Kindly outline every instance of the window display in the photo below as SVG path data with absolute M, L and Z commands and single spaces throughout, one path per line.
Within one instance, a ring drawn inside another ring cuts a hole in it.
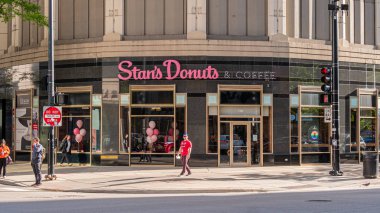
M 173 154 L 175 147 L 175 141 L 179 139 L 180 132 L 178 128 L 174 129 L 174 120 L 172 117 L 150 118 L 143 118 L 133 117 L 131 127 L 131 149 L 132 153 L 166 153 Z M 147 161 L 151 161 L 151 159 L 146 159 Z

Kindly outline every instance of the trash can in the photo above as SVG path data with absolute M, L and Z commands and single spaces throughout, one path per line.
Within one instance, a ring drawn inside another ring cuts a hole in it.
M 379 160 L 378 158 L 378 154 L 376 153 L 366 152 L 364 153 L 363 154 L 363 174 L 364 178 L 377 178 L 379 172 L 378 165 Z

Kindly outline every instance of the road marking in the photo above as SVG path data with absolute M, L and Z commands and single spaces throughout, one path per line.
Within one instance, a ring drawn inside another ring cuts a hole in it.
M 19 192 L 23 192 L 30 191 L 30 190 L 19 188 L 10 188 L 6 187 L 8 188 L 1 188 L 1 191 L 10 191 Z

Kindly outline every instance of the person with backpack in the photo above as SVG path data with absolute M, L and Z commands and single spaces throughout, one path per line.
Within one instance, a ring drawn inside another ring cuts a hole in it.
M 70 166 L 72 166 L 72 163 L 70 162 L 71 158 L 71 154 L 72 146 L 73 144 L 71 140 L 71 136 L 70 135 L 66 135 L 63 139 L 61 144 L 60 147 L 60 151 L 62 152 L 62 156 L 60 164 L 61 167 L 66 159 L 67 164 Z
M 1 176 L 1 171 L 3 171 L 2 176 L 2 178 L 4 178 L 6 177 L 6 173 L 7 159 L 9 157 L 10 151 L 9 147 L 6 145 L 6 141 L 3 139 L 0 146 L 0 178 Z
M 41 167 L 43 159 L 44 151 L 44 147 L 40 143 L 40 139 L 38 138 L 34 138 L 33 140 L 32 151 L 32 155 L 31 166 L 32 166 L 35 177 L 35 183 L 31 186 L 37 186 L 41 185 L 42 174 L 41 173 Z

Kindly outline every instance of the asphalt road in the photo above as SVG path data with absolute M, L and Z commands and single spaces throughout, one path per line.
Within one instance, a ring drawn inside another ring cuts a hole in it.
M 141 212 L 176 213 L 198 213 L 205 212 L 216 213 L 229 212 L 236 213 L 253 212 L 257 213 L 262 212 L 319 212 L 342 212 L 346 213 L 351 212 L 379 212 L 380 207 L 379 203 L 380 189 L 372 190 L 340 191 L 312 192 L 247 194 L 215 194 L 157 195 L 103 194 L 48 192 L 34 189 L 0 185 L 0 192 L 2 196 L 0 203 L 0 213 L 42 213 L 46 212 L 83 213 Z

